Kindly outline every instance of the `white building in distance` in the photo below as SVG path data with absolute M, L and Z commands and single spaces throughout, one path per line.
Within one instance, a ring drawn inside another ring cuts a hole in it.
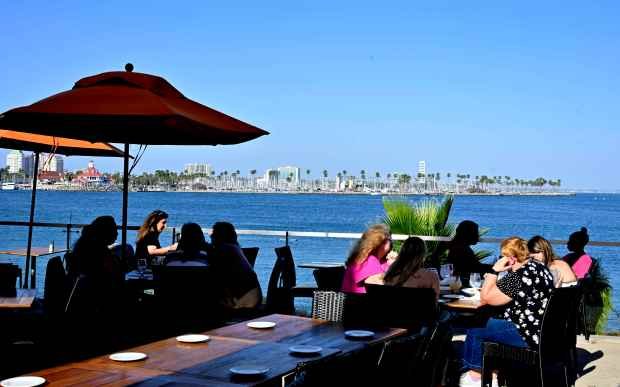
M 278 167 L 277 170 L 279 174 L 279 178 L 280 182 L 287 182 L 290 177 L 290 182 L 297 185 L 301 182 L 300 175 L 300 168 L 291 166 L 284 166 L 282 167 Z
M 59 155 L 41 154 L 40 158 L 41 166 L 40 170 L 42 171 L 62 173 L 64 172 L 64 158 Z
M 421 184 L 425 184 L 426 182 L 426 161 L 423 160 L 419 161 L 418 160 L 417 179 L 416 177 L 417 182 Z
M 206 163 L 187 163 L 189 164 L 185 164 L 184 171 L 187 174 L 200 174 L 208 176 L 210 176 L 213 171 L 213 169 L 211 165 Z
M 22 151 L 16 150 L 11 150 L 6 157 L 6 164 L 9 173 L 16 173 L 25 172 L 24 167 L 24 156 Z

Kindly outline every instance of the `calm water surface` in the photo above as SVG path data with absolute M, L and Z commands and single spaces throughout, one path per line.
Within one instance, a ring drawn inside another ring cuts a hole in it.
M 130 193 L 129 224 L 139 225 L 149 211 L 159 208 L 170 213 L 169 225 L 180 225 L 191 220 L 209 228 L 217 220 L 231 221 L 237 228 L 303 231 L 362 232 L 367 225 L 381 219 L 383 215 L 382 196 L 360 195 L 256 194 L 221 193 Z M 465 219 L 472 219 L 488 230 L 488 237 L 504 237 L 516 235 L 526 238 L 539 234 L 549 239 L 567 239 L 568 235 L 583 226 L 588 227 L 591 240 L 602 241 L 620 241 L 620 195 L 606 194 L 581 194 L 574 196 L 551 197 L 515 196 L 457 196 L 449 221 L 455 223 Z M 89 223 L 95 216 L 112 214 L 120 224 L 121 193 L 39 191 L 37 198 L 36 220 L 44 222 L 73 223 Z M 352 243 L 350 240 L 319 238 L 298 238 L 290 241 L 297 262 L 318 260 L 343 262 Z M 243 236 L 239 239 L 243 246 L 260 246 L 256 267 L 264 290 L 275 258 L 273 248 L 284 244 L 282 238 Z M 30 191 L 0 191 L 0 220 L 28 220 Z M 614 302 L 616 311 L 620 311 L 620 248 L 591 247 L 587 250 L 602 262 L 614 285 Z M 0 249 L 25 247 L 27 228 L 2 226 L 0 232 Z M 60 229 L 39 228 L 34 230 L 34 246 L 47 246 L 52 239 L 57 246 L 65 246 L 66 234 Z M 310 270 L 298 269 L 298 282 L 313 282 Z M 38 288 L 42 290 L 45 259 L 38 262 Z M 620 330 L 620 320 L 614 312 L 609 321 L 609 329 Z M 492 250 L 496 254 L 499 246 L 480 244 L 477 248 Z M 21 264 L 23 260 L 0 255 L 0 261 L 15 261 Z M 566 246 L 554 246 L 559 256 L 566 253 Z M 161 244 L 170 242 L 170 233 L 161 236 Z M 409 196 L 410 201 L 423 200 L 418 196 Z M 135 234 L 129 233 L 129 241 L 135 240 Z M 73 241 L 79 234 L 72 234 Z

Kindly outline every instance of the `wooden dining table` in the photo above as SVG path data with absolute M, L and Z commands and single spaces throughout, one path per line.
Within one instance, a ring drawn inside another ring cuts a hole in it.
M 55 248 L 50 251 L 49 247 L 32 247 L 30 254 L 31 258 L 30 275 L 30 288 L 36 288 L 36 259 L 41 256 L 57 254 L 65 253 L 69 250 L 65 248 L 55 249 Z M 24 249 L 1 250 L 0 255 L 27 256 L 27 249 L 23 248 Z M 30 273 L 24 273 L 25 278 Z M 26 280 L 24 280 L 24 285 L 28 284 Z
M 123 352 L 140 352 L 147 355 L 147 359 L 130 362 L 116 362 L 107 355 L 31 373 L 46 379 L 48 385 L 106 385 L 119 386 L 123 385 L 150 386 L 190 385 L 203 386 L 254 386 L 268 381 L 275 382 L 294 371 L 300 362 L 329 357 L 362 349 L 374 343 L 388 340 L 407 333 L 404 329 L 387 329 L 376 331 L 374 336 L 366 340 L 350 340 L 344 336 L 345 328 L 340 324 L 296 316 L 274 314 L 248 321 L 268 321 L 276 324 L 273 328 L 259 329 L 248 327 L 247 321 L 203 332 L 211 338 L 207 342 L 191 344 L 179 342 L 174 337 L 129 349 Z M 245 378 L 232 375 L 230 368 L 239 365 L 252 365 L 269 367 L 267 373 L 259 377 Z M 290 352 L 291 345 L 304 345 L 322 346 L 319 354 L 300 356 Z
M 35 298 L 36 294 L 36 289 L 25 289 L 17 288 L 15 297 L 9 296 L 0 296 L 0 308 L 5 309 L 24 309 L 31 308 Z

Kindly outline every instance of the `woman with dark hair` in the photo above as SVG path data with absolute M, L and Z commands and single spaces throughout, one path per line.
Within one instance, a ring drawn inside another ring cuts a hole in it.
M 426 255 L 426 247 L 424 241 L 417 237 L 409 237 L 403 244 L 397 258 L 390 266 L 386 273 L 374 275 L 367 279 L 365 283 L 370 283 L 417 288 L 431 288 L 435 290 L 437 299 L 440 293 L 439 278 L 435 271 L 428 270 L 423 267 Z
M 531 257 L 536 260 L 545 264 L 553 275 L 554 283 L 554 287 L 562 287 L 575 285 L 577 280 L 575 275 L 570 266 L 565 262 L 557 258 L 550 243 L 546 239 L 541 236 L 533 236 L 528 242 L 528 250 Z
M 84 283 L 83 287 L 84 291 L 80 296 L 84 302 L 81 302 L 80 308 L 87 308 L 92 311 L 97 311 L 114 308 L 117 300 L 115 296 L 119 296 L 124 282 L 124 272 L 119 258 L 112 253 L 108 246 L 114 243 L 118 235 L 117 226 L 112 216 L 102 216 L 97 218 L 90 224 L 84 227 L 80 237 L 76 242 L 72 251 L 67 257 L 67 270 L 74 284 L 78 277 Z
M 164 264 L 170 266 L 207 266 L 207 254 L 208 246 L 201 228 L 197 223 L 187 223 L 182 226 L 180 239 L 176 250 L 166 255 L 165 262 Z
M 571 234 L 567 243 L 567 249 L 571 252 L 563 257 L 563 259 L 571 268 L 579 280 L 585 277 L 589 271 L 593 261 L 591 257 L 585 251 L 585 247 L 589 242 L 589 237 L 587 228 L 583 227 L 580 230 Z
M 213 225 L 211 237 L 212 247 L 209 253 L 209 264 L 214 272 L 214 276 L 218 281 L 221 287 L 222 293 L 222 304 L 227 307 L 232 309 L 247 308 L 255 308 L 262 300 L 262 295 L 257 276 L 240 247 L 237 240 L 237 235 L 234 226 L 228 222 L 218 222 Z
M 453 240 L 449 243 L 447 261 L 453 265 L 454 269 L 454 274 L 460 276 L 462 282 L 466 287 L 469 282 L 469 273 L 486 273 L 491 267 L 491 265 L 483 264 L 479 261 L 474 252 L 470 246 L 477 244 L 480 238 L 478 224 L 470 220 L 464 220 L 457 227 Z
M 150 265 L 157 256 L 163 256 L 172 251 L 176 250 L 178 244 L 174 244 L 162 248 L 159 241 L 159 236 L 165 229 L 167 224 L 168 216 L 166 212 L 159 210 L 155 210 L 149 214 L 138 231 L 138 234 L 136 242 L 136 259 L 146 259 Z

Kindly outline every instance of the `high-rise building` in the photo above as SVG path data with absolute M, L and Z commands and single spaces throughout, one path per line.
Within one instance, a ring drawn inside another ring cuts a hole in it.
M 423 184 L 427 183 L 426 182 L 426 162 L 423 160 L 419 161 L 418 162 L 417 179 L 416 179 L 418 183 Z
M 35 154 L 31 153 L 27 155 L 25 153 L 23 156 L 22 166 L 23 164 L 23 170 L 27 177 L 32 177 L 34 173 L 34 155 Z
M 278 170 L 268 169 L 267 169 L 264 175 L 263 179 L 266 183 L 267 187 L 277 187 L 279 182 L 279 176 L 280 174 Z
M 18 150 L 12 150 L 7 154 L 6 159 L 6 164 L 8 168 L 8 173 L 19 173 L 24 171 L 23 158 L 23 152 Z
M 59 155 L 41 154 L 40 160 L 42 164 L 40 170 L 42 171 L 51 172 L 64 173 L 64 161 L 63 157 Z
M 185 164 L 184 171 L 187 174 L 200 174 L 210 176 L 213 170 L 212 166 L 210 164 L 204 163 L 187 163 L 189 164 Z
M 279 180 L 282 182 L 289 182 L 289 178 L 291 183 L 296 184 L 300 184 L 300 168 L 291 166 L 284 166 L 282 167 L 278 167 L 277 170 L 279 174 Z

